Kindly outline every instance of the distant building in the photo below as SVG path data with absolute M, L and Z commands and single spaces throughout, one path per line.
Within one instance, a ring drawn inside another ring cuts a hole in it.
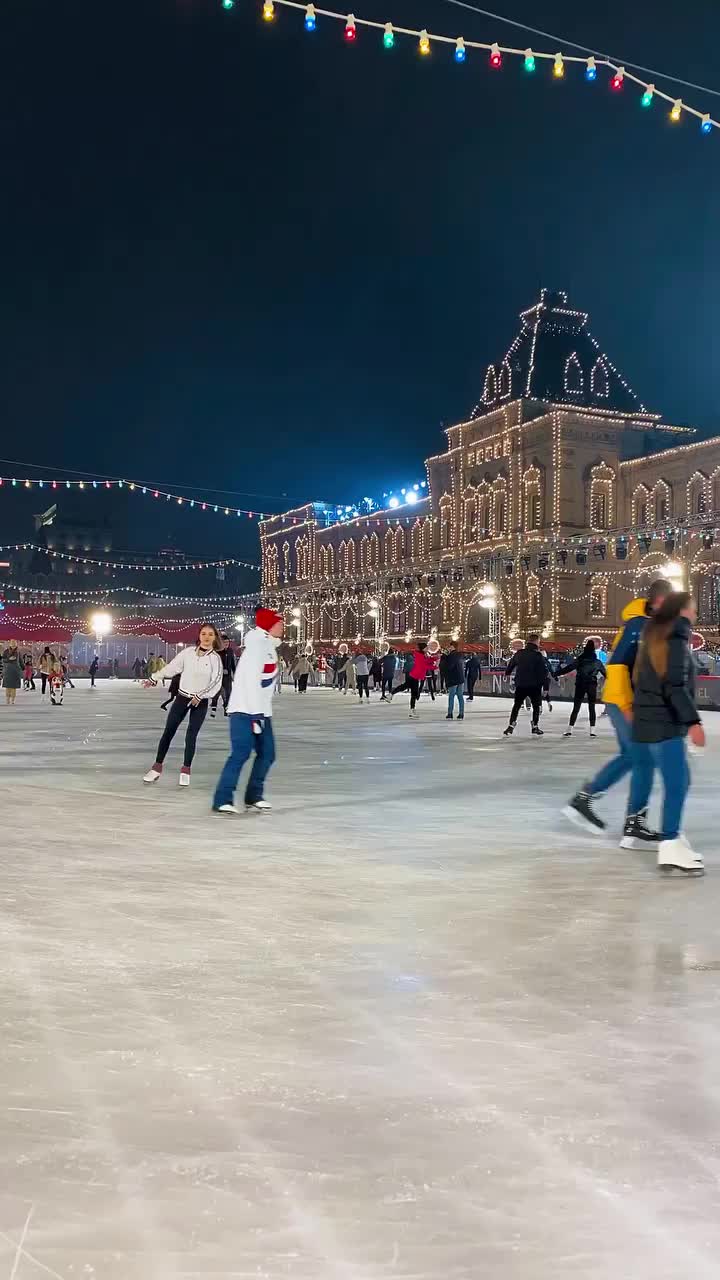
M 263 597 L 285 609 L 288 623 L 314 643 L 384 636 L 391 642 L 436 631 L 440 639 L 482 640 L 488 633 L 488 610 L 479 603 L 488 582 L 495 585 L 503 640 L 537 630 L 547 638 L 571 644 L 589 634 L 612 635 L 622 606 L 663 570 L 689 586 L 698 601 L 700 628 L 717 639 L 720 519 L 720 437 L 695 442 L 693 429 L 663 424 L 659 415 L 647 410 L 589 331 L 586 313 L 570 308 L 565 294 L 543 291 L 537 303 L 521 314 L 519 332 L 501 360 L 487 368 L 480 398 L 467 419 L 448 428 L 446 449 L 426 461 L 427 488 L 416 502 L 329 524 L 337 508 L 312 502 L 261 522 Z
M 35 543 L 47 547 L 47 553 L 35 552 L 27 570 L 32 574 L 44 574 L 55 578 L 80 576 L 107 577 L 111 575 L 111 570 L 95 563 L 83 563 L 84 559 L 101 561 L 112 552 L 112 534 L 109 520 L 89 518 L 86 514 L 77 515 L 70 504 L 64 509 L 59 509 L 58 504 L 54 502 L 48 509 L 34 516 Z

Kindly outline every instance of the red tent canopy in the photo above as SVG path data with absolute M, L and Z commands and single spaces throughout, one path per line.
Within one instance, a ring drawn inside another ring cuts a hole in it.
M 44 643 L 69 644 L 72 640 L 75 629 L 53 611 L 41 606 L 7 605 L 0 613 L 0 642 L 6 642 L 13 639 L 27 643 Z

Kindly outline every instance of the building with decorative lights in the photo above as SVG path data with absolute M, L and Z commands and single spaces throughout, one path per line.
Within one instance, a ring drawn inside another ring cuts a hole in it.
M 569 307 L 565 293 L 543 290 L 538 302 L 520 315 L 520 330 L 500 362 L 488 366 L 480 399 L 466 420 L 446 428 L 446 448 L 426 461 L 426 481 L 403 494 L 399 506 L 353 511 L 314 501 L 261 522 L 262 591 L 265 601 L 285 611 L 291 636 L 319 647 L 384 639 L 393 644 L 436 633 L 441 643 L 456 637 L 466 644 L 485 643 L 493 630 L 496 645 L 538 630 L 551 645 L 569 647 L 589 634 L 611 637 L 623 605 L 663 571 L 695 593 L 701 630 L 718 640 L 718 587 L 720 583 L 720 437 L 696 441 L 694 429 L 668 425 L 644 406 L 589 331 L 587 314 Z M 487 609 L 488 584 L 494 584 L 497 609 Z

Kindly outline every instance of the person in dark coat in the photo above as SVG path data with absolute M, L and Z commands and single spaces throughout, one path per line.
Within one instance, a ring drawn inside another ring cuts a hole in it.
M 376 654 L 372 659 L 370 673 L 374 683 L 374 688 L 380 687 L 382 682 L 382 659 Z
M 563 736 L 571 736 L 583 701 L 587 697 L 591 738 L 595 738 L 597 686 L 599 676 L 606 677 L 606 669 L 603 663 L 597 656 L 593 640 L 588 640 L 581 654 L 558 669 L 558 678 L 575 670 L 576 676 L 573 707 L 570 715 L 568 728 Z
M 88 669 L 88 673 L 90 677 L 91 687 L 95 688 L 95 682 L 99 666 L 99 659 L 96 653 Z
M 388 701 L 386 694 L 392 695 L 397 662 L 396 656 L 393 650 L 389 649 L 388 653 L 382 658 L 382 672 L 381 695 L 380 701 Z
M 480 674 L 481 666 L 479 658 L 477 654 L 471 654 L 467 664 L 466 672 L 467 686 L 467 694 L 468 700 L 473 700 L 475 686 Z
M 543 689 L 549 689 L 550 671 L 547 660 L 539 648 L 539 636 L 531 635 L 528 639 L 524 648 L 515 653 L 508 664 L 505 674 L 508 678 L 515 673 L 515 695 L 508 726 L 504 732 L 504 736 L 512 736 L 520 709 L 526 698 L 530 699 L 532 710 L 531 733 L 536 736 L 542 736 L 543 732 L 539 726 Z
M 219 698 L 222 698 L 224 714 L 227 718 L 228 713 L 227 709 L 237 662 L 236 657 L 229 638 L 226 634 L 222 634 L 220 656 L 223 667 L 223 677 L 221 689 L 214 697 L 211 702 L 211 709 L 210 714 L 211 718 L 215 717 Z
M 456 697 L 458 704 L 458 720 L 464 720 L 465 659 L 456 642 L 450 645 L 449 651 L 441 658 L 440 667 L 448 695 L 448 710 L 446 718 L 452 721 Z
M 686 875 L 704 875 L 703 861 L 681 833 L 682 815 L 690 783 L 686 738 L 699 750 L 705 745 L 705 736 L 695 702 L 695 667 L 690 645 L 692 624 L 697 614 L 691 596 L 684 592 L 672 592 L 644 628 L 633 673 L 632 774 L 627 818 L 621 848 L 635 848 L 637 842 L 647 848 L 649 841 L 658 841 L 658 868 L 667 873 L 679 872 Z M 649 832 L 645 820 L 656 769 L 662 774 L 664 793 L 661 833 Z

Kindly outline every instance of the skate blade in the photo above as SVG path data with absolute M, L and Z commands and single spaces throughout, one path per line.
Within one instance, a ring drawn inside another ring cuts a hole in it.
M 697 878 L 705 875 L 705 867 L 701 865 L 697 867 L 683 867 L 673 864 L 659 864 L 658 869 L 662 872 L 665 877 L 670 877 Z
M 620 843 L 620 848 L 626 850 L 646 850 L 652 852 L 657 852 L 658 845 L 658 841 L 645 841 L 641 839 L 633 837 L 623 837 Z
M 583 816 L 570 806 L 566 806 L 561 812 L 569 821 L 582 830 L 597 837 L 601 837 L 605 835 L 605 829 L 597 827 L 593 824 L 589 823 Z

